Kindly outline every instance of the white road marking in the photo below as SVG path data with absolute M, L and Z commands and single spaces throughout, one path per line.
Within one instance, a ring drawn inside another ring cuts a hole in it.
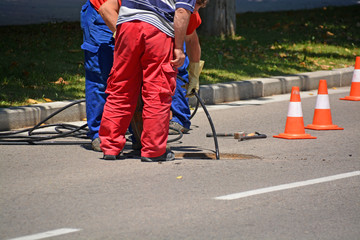
M 351 177 L 358 176 L 360 175 L 360 171 L 355 171 L 353 172 L 352 172 L 341 174 L 326 177 L 309 180 L 280 185 L 271 187 L 264 188 L 248 191 L 226 195 L 218 197 L 213 198 L 219 200 L 233 200 L 247 197 L 271 192 L 278 191 L 300 187 L 321 183 L 337 180 Z
M 81 229 L 63 228 L 62 229 L 58 229 L 46 232 L 30 235 L 17 238 L 9 239 L 10 240 L 35 240 L 42 239 L 46 238 L 53 237 L 70 233 L 80 231 Z

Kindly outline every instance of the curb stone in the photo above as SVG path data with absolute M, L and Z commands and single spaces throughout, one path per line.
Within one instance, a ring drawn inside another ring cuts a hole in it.
M 0 108 L 0 131 L 5 131 L 22 128 L 35 126 L 37 124 L 42 121 L 51 114 L 57 111 L 67 105 L 73 102 L 71 101 L 63 101 L 59 102 L 55 102 L 32 105 L 19 107 Z M 80 121 L 86 118 L 86 107 L 85 102 L 83 102 L 66 109 L 46 122 L 48 124 L 64 122 Z
M 200 96 L 206 104 L 210 105 L 241 100 L 258 98 L 268 96 L 290 93 L 293 86 L 299 86 L 301 91 L 305 91 L 317 89 L 319 80 L 326 79 L 328 87 L 338 87 L 349 86 L 351 85 L 354 68 L 345 68 L 328 71 L 321 71 L 297 74 L 296 75 L 276 76 L 269 78 L 263 78 L 241 81 L 200 86 Z M 189 103 L 193 107 L 196 103 L 196 98 L 190 98 Z
M 351 86 L 354 67 L 349 68 L 336 69 L 328 71 L 319 71 L 283 76 L 276 76 L 269 78 L 262 78 L 243 81 L 238 81 L 200 86 L 200 96 L 206 105 L 212 105 L 227 102 L 249 99 L 254 99 L 267 96 L 290 93 L 293 86 L 299 86 L 301 91 L 313 90 L 318 88 L 319 79 L 327 79 L 328 88 L 336 87 Z M 72 102 L 73 101 L 63 101 L 61 102 L 46 103 L 19 107 L 0 108 L 0 131 L 6 131 L 21 128 L 34 126 L 51 114 Z M 86 116 L 86 106 L 84 101 L 65 110 L 47 121 L 48 124 L 52 123 L 82 121 Z M 195 106 L 196 102 L 196 98 L 189 98 L 189 106 Z

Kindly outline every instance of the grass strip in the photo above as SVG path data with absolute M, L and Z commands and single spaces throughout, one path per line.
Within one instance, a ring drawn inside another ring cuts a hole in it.
M 252 12 L 237 14 L 237 35 L 232 38 L 226 38 L 199 36 L 202 48 L 202 58 L 206 63 L 200 79 L 201 84 L 210 84 L 258 78 L 348 67 L 354 65 L 355 57 L 360 55 L 360 5 L 343 7 L 327 7 L 322 9 L 256 13 Z M 0 93 L 0 107 L 20 106 L 37 103 L 66 100 L 72 100 L 84 98 L 85 79 L 84 65 L 84 56 L 80 47 L 82 43 L 82 33 L 79 22 L 64 22 L 18 26 L 0 26 Z

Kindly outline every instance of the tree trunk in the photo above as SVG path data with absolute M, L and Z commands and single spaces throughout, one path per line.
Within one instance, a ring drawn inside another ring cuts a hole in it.
M 206 7 L 207 8 L 200 9 L 199 13 L 202 19 L 202 23 L 199 29 L 199 33 L 203 35 L 220 36 L 234 36 L 236 27 L 236 7 L 235 0 L 209 0 L 209 2 Z

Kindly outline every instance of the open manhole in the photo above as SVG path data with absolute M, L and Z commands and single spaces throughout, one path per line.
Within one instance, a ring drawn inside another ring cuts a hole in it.
M 180 158 L 185 159 L 195 159 L 212 160 L 212 159 L 216 160 L 216 155 L 215 153 L 211 153 L 197 152 L 196 153 L 192 152 L 182 152 L 178 153 L 175 153 L 175 158 L 178 159 Z M 220 160 L 235 160 L 254 159 L 260 159 L 260 157 L 254 155 L 226 153 L 220 153 Z

